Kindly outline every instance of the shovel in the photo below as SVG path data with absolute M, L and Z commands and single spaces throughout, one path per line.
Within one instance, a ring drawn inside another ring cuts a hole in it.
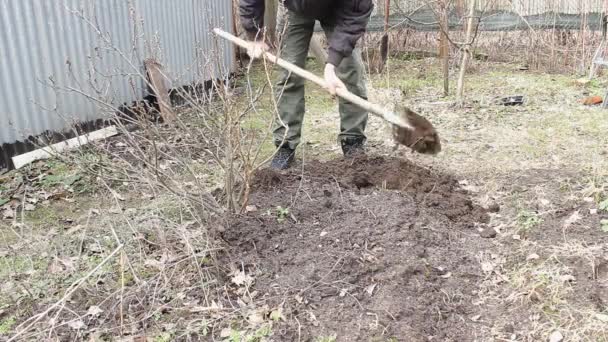
M 423 154 L 438 154 L 441 150 L 441 146 L 438 135 L 431 123 L 423 117 L 400 105 L 399 115 L 389 111 L 360 97 L 353 94 L 346 89 L 336 88 L 336 94 L 340 97 L 356 105 L 372 114 L 381 118 L 393 125 L 393 137 L 397 142 Z M 318 85 L 327 90 L 328 89 L 324 79 L 313 74 L 276 56 L 269 52 L 264 53 L 265 58 L 291 72 Z M 217 35 L 245 49 L 249 47 L 249 42 L 234 36 L 216 27 L 213 31 Z

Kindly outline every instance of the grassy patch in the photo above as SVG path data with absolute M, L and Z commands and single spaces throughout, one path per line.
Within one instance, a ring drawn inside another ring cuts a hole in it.
M 531 231 L 538 226 L 543 222 L 543 218 L 537 213 L 532 211 L 525 210 L 521 210 L 517 216 L 517 221 L 520 231 L 527 232 Z
M 13 327 L 16 323 L 16 318 L 11 316 L 6 318 L 1 321 L 0 322 L 0 335 L 6 335 L 11 332 L 11 331 Z
M 41 257 L 29 257 L 25 255 L 12 256 L 0 257 L 0 279 L 6 278 L 11 275 L 17 275 L 30 274 L 41 271 L 46 269 L 48 263 L 46 259 Z
M 315 340 L 315 342 L 336 342 L 337 340 L 336 336 L 320 336 L 322 337 L 317 337 Z

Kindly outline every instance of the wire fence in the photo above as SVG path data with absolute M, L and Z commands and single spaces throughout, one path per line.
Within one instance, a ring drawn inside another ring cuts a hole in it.
M 579 14 L 597 12 L 602 12 L 606 7 L 606 0 L 476 0 L 476 7 L 478 10 L 499 11 L 508 11 L 517 13 L 524 16 L 541 14 L 551 12 L 566 14 Z M 391 9 L 407 12 L 413 12 L 418 9 L 439 4 L 439 1 L 421 0 L 391 0 Z M 448 0 L 448 6 L 456 9 L 462 11 L 468 8 L 470 0 Z M 376 6 L 375 15 L 384 13 L 384 8 L 385 0 L 374 0 Z
M 533 29 L 591 30 L 596 31 L 601 30 L 602 14 L 606 8 L 606 0 L 477 0 L 476 5 L 477 16 L 481 16 L 479 30 L 484 31 L 509 31 Z M 399 27 L 409 27 L 421 31 L 435 31 L 440 30 L 436 20 L 438 8 L 441 2 L 425 0 L 391 0 L 389 25 L 392 29 Z M 449 28 L 462 28 L 469 6 L 469 0 L 448 0 L 446 4 L 448 9 Z M 385 0 L 376 0 L 376 6 L 367 30 L 371 32 L 384 30 L 385 10 Z

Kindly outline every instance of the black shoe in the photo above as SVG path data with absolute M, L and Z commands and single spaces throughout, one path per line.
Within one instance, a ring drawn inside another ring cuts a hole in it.
M 342 150 L 345 157 L 353 157 L 365 154 L 364 143 L 364 138 L 347 138 L 343 140 L 342 139 L 341 144 Z
M 279 147 L 271 163 L 271 168 L 275 169 L 282 170 L 289 168 L 293 162 L 295 158 L 295 150 L 285 146 Z

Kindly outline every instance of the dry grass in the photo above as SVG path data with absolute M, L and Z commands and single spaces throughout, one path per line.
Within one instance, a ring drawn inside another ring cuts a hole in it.
M 211 336 L 259 339 L 272 334 L 273 321 L 268 314 L 277 311 L 254 299 L 244 303 L 228 300 L 231 293 L 248 293 L 247 275 L 216 264 L 213 257 L 223 247 L 215 239 L 213 231 L 225 229 L 221 221 L 209 221 L 197 202 L 179 194 L 224 186 L 224 171 L 210 155 L 198 154 L 197 134 L 176 141 L 173 131 L 159 131 L 163 157 L 158 165 L 178 191 L 170 192 L 147 171 L 137 174 L 147 154 L 139 152 L 143 144 L 149 146 L 146 134 L 136 133 L 50 166 L 46 171 L 35 165 L 28 175 L 72 173 L 83 175 L 90 186 L 80 194 L 67 194 L 66 199 L 37 204 L 35 209 L 0 222 L 3 243 L 0 247 L 0 336 L 12 336 L 23 321 L 60 299 L 68 288 L 122 244 L 122 251 L 82 284 L 71 300 L 23 334 L 26 338 L 97 337 L 145 335 L 160 341 Z M 507 340 L 514 334 L 517 341 L 546 340 L 553 331 L 560 331 L 568 341 L 606 341 L 606 310 L 576 299 L 582 290 L 572 278 L 574 271 L 588 271 L 608 260 L 607 249 L 571 234 L 563 239 L 563 222 L 553 218 L 556 212 L 584 202 L 593 209 L 607 194 L 608 161 L 603 157 L 608 147 L 606 111 L 578 104 L 584 92 L 599 93 L 604 85 L 600 80 L 582 88 L 573 82 L 574 77 L 520 71 L 507 64 L 473 64 L 473 72 L 467 79 L 467 106 L 459 109 L 451 106 L 453 98 L 440 98 L 439 63 L 432 59 L 419 60 L 391 60 L 389 75 L 373 75 L 370 86 L 371 100 L 391 106 L 395 101 L 403 101 L 435 123 L 444 141 L 445 151 L 437 157 L 413 155 L 401 149 L 394 153 L 384 123 L 371 116 L 369 134 L 373 153 L 396 154 L 459 176 L 482 204 L 498 202 L 502 208 L 490 223 L 500 232 L 494 248 L 478 258 L 487 278 L 481 286 L 480 300 L 495 304 L 496 312 L 486 312 L 482 318 L 494 325 L 497 340 Z M 335 138 L 338 132 L 337 105 L 317 88 L 310 86 L 307 98 L 309 106 L 305 122 L 303 150 L 307 157 L 331 158 L 339 153 Z M 265 137 L 268 117 L 261 115 L 273 107 L 270 97 L 263 96 L 257 109 L 263 119 L 253 115 L 245 117 L 244 127 Z M 526 95 L 525 107 L 505 107 L 492 103 L 495 98 L 516 93 Z M 252 90 L 267 83 L 262 66 L 254 66 L 250 80 Z M 571 225 L 599 230 L 588 212 L 581 211 L 581 219 Z M 272 144 L 262 139 L 260 161 L 272 155 Z M 183 116 L 186 128 L 198 125 L 197 116 Z M 503 323 L 517 323 L 511 333 L 504 332 Z M 88 179 L 91 166 L 104 172 Z M 35 191 L 40 185 L 27 181 L 27 188 Z M 552 238 L 545 241 L 538 231 L 543 230 Z M 49 193 L 65 185 L 52 184 Z M 591 196 L 594 203 L 582 201 Z

